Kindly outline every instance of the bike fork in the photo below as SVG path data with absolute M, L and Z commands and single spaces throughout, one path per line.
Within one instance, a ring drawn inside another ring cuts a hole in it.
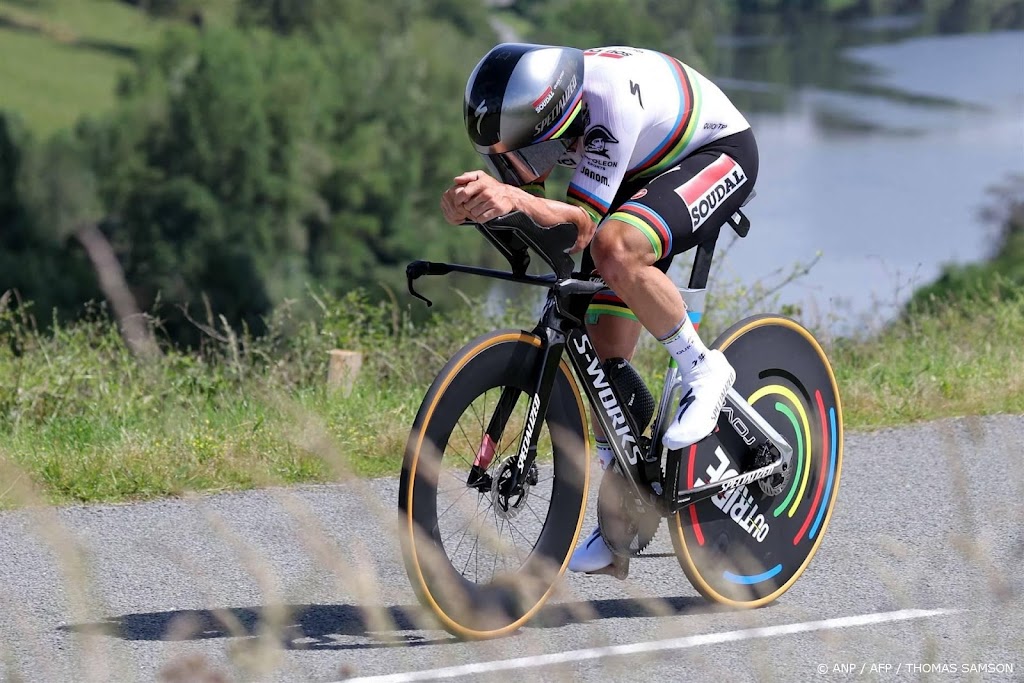
M 497 445 L 501 440 L 504 430 L 521 393 L 519 389 L 512 387 L 505 387 L 491 416 L 485 433 L 478 447 L 476 456 L 466 482 L 468 487 L 489 488 L 490 484 L 486 473 L 496 453 Z
M 509 469 L 509 478 L 502 483 L 510 491 L 516 491 L 526 479 L 536 458 L 539 433 L 539 427 L 544 421 L 565 343 L 565 336 L 555 329 L 542 327 L 534 331 L 543 339 L 541 359 L 535 373 L 537 380 L 527 410 L 527 416 L 522 439 L 514 459 L 514 466 Z M 467 486 L 481 488 L 487 481 L 486 471 L 494 458 L 497 445 L 500 441 L 506 425 L 522 391 L 513 387 L 505 387 L 490 420 L 467 479 Z

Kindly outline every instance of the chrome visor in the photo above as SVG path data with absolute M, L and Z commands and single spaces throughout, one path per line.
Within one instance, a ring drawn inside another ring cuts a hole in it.
M 571 145 L 573 139 L 558 139 L 544 142 L 501 154 L 481 154 L 491 172 L 504 183 L 516 186 L 522 186 L 537 180 L 549 172 L 566 153 L 567 148 Z

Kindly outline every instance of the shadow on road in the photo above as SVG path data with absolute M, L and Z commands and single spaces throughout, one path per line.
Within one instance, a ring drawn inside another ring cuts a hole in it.
M 458 643 L 458 639 L 445 634 L 437 636 L 439 629 L 427 612 L 417 605 L 370 608 L 354 605 L 317 605 L 303 604 L 272 608 L 264 607 L 248 607 L 211 610 L 188 610 L 127 614 L 92 623 L 61 625 L 58 630 L 83 634 L 104 635 L 132 641 L 199 640 L 226 638 L 253 638 L 265 633 L 277 633 L 283 646 L 290 649 L 325 649 L 350 650 Z M 552 628 L 604 619 L 643 618 L 707 613 L 722 610 L 698 597 L 687 596 L 662 599 L 611 599 L 551 604 L 545 606 L 525 628 Z M 345 636 L 366 638 L 370 642 L 344 642 Z M 274 620 L 274 612 L 287 616 Z

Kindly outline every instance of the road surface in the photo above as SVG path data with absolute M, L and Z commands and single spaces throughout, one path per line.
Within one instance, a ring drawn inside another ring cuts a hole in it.
M 848 433 L 837 508 L 817 556 L 794 587 L 773 605 L 753 611 L 734 611 L 707 604 L 693 591 L 673 557 L 633 561 L 629 580 L 571 575 L 537 620 L 509 638 L 481 643 L 459 642 L 432 625 L 416 603 L 401 563 L 396 536 L 396 479 L 357 481 L 336 485 L 236 493 L 117 506 L 87 506 L 5 512 L 0 521 L 0 680 L 51 681 L 338 681 L 350 676 L 399 681 L 426 680 L 671 680 L 1024 680 L 1024 415 L 942 421 L 869 433 Z M 662 528 L 651 552 L 671 550 Z

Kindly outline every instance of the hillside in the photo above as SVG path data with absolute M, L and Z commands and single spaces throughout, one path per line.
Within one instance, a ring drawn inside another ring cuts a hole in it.
M 0 81 L 5 85 L 0 91 L 0 109 L 18 112 L 37 134 L 43 135 L 73 124 L 81 115 L 102 113 L 113 107 L 119 75 L 129 69 L 139 48 L 156 40 L 163 22 L 149 17 L 145 12 L 117 0 L 95 0 L 88 2 L 0 2 Z

